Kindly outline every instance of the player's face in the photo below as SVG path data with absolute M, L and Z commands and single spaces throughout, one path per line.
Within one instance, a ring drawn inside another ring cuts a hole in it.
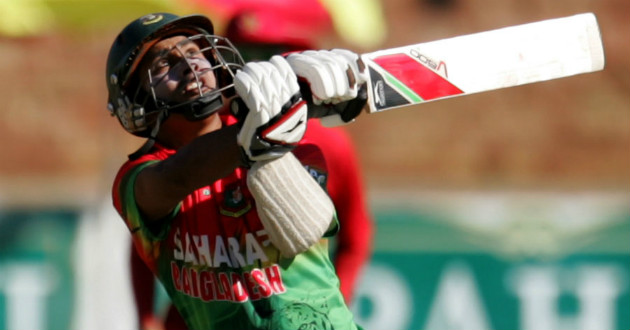
M 217 88 L 217 81 L 212 70 L 212 65 L 200 51 L 200 47 L 185 36 L 174 36 L 160 41 L 153 46 L 146 55 L 144 63 L 141 68 L 144 75 L 142 80 L 147 90 L 153 88 L 156 98 L 174 102 L 185 102 L 196 98 Z

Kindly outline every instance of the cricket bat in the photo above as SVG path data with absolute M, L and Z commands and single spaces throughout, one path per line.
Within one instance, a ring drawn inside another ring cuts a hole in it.
M 602 70 L 605 62 L 603 46 L 596 18 L 591 12 L 572 16 L 547 20 L 434 41 L 378 51 L 361 55 L 368 71 L 368 112 L 373 113 L 416 104 L 565 77 Z

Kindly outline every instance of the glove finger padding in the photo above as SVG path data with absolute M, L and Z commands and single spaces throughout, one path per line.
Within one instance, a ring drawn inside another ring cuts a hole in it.
M 324 126 L 336 126 L 348 123 L 354 120 L 360 113 L 367 101 L 367 78 L 366 67 L 358 54 L 345 49 L 332 49 L 334 50 L 306 51 L 299 53 L 292 53 L 287 56 L 287 61 L 300 79 L 300 84 L 303 95 L 313 103 L 309 105 L 309 116 L 319 118 Z
M 292 153 L 287 153 L 281 157 L 272 160 L 256 162 L 248 172 L 247 184 L 256 202 L 257 211 L 263 225 L 269 236 L 271 242 L 281 253 L 285 257 L 291 258 L 300 253 L 305 251 L 322 238 L 332 222 L 334 215 L 334 208 L 333 203 L 321 187 L 308 173 Z
M 349 65 L 356 80 L 355 82 L 355 86 L 360 86 L 367 82 L 367 71 L 365 65 L 359 55 L 355 53 L 345 49 L 334 49 L 330 51 L 345 58 Z
M 292 53 L 287 56 L 287 60 L 293 70 L 297 76 L 307 81 L 312 95 L 312 101 L 314 105 L 327 104 L 335 104 L 356 98 L 359 86 L 366 82 L 365 66 L 358 55 L 350 51 L 341 49 L 332 49 L 334 50 L 306 51 L 298 53 Z
M 232 105 L 244 104 L 248 109 L 246 115 L 237 117 L 243 118 L 240 122 L 241 128 L 237 137 L 237 142 L 243 149 L 249 160 L 254 161 L 276 158 L 293 149 L 303 136 L 306 129 L 307 113 L 306 102 L 302 100 L 297 82 L 297 78 L 285 59 L 280 56 L 273 56 L 269 62 L 255 62 L 246 64 L 236 75 L 234 81 L 235 89 L 242 101 Z M 242 109 L 237 108 L 232 111 L 242 114 Z
M 367 90 L 367 84 L 363 84 L 358 90 L 357 97 L 351 100 L 334 105 L 328 106 L 327 115 L 321 116 L 320 121 L 323 126 L 328 127 L 334 127 L 347 124 L 354 121 L 354 120 L 366 106 L 368 97 Z

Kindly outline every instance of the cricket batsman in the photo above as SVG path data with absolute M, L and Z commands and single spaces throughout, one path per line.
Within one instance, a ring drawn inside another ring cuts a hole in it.
M 310 157 L 301 163 L 292 153 L 300 147 L 306 128 L 308 107 L 314 105 L 328 109 L 323 115 L 330 122 L 351 122 L 367 101 L 360 91 L 367 80 L 357 55 L 346 50 L 310 51 L 273 57 L 268 61 L 244 63 L 239 53 L 228 40 L 214 34 L 211 21 L 201 14 L 182 17 L 166 13 L 155 13 L 133 20 L 115 39 L 107 59 L 106 80 L 109 93 L 108 108 L 128 133 L 147 138 L 147 142 L 122 165 L 115 179 L 112 190 L 114 205 L 128 227 L 139 255 L 161 282 L 190 329 L 358 329 L 339 289 L 339 282 L 328 255 L 328 237 L 336 233 L 338 226 L 333 205 L 322 186 L 309 175 L 304 166 L 322 166 L 326 161 Z M 298 83 L 298 75 L 309 89 L 303 99 Z

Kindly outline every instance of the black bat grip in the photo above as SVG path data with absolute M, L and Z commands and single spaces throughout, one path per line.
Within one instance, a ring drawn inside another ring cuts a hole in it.
M 330 104 L 315 105 L 312 100 L 312 95 L 310 87 L 306 81 L 300 79 L 298 82 L 303 99 L 307 101 L 308 114 L 308 118 L 319 118 L 328 116 L 334 114 L 339 114 L 344 122 L 350 122 L 359 115 L 366 104 L 368 96 L 366 83 L 360 86 L 357 97 L 351 100 L 334 105 Z

